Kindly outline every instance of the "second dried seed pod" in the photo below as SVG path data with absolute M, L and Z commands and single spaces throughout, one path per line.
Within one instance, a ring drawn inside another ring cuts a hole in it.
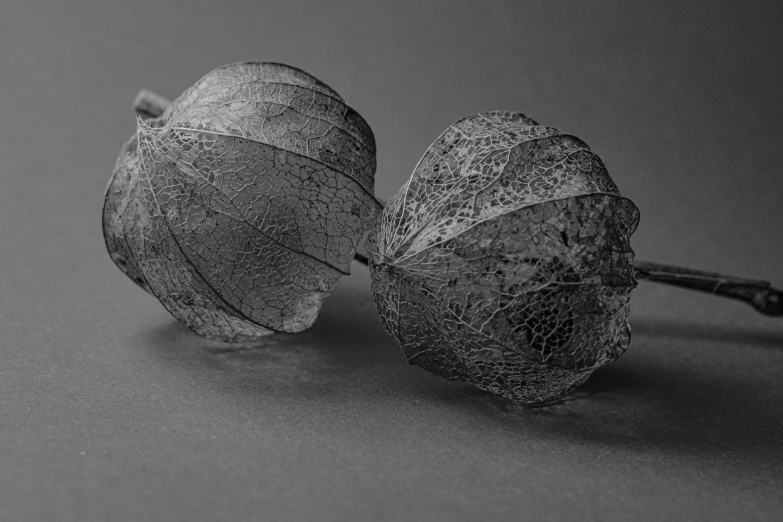
M 616 359 L 629 345 L 628 307 L 631 290 L 636 286 L 629 238 L 638 224 L 639 212 L 633 203 L 622 196 L 600 160 L 580 139 L 541 125 L 519 113 L 486 112 L 463 119 L 450 126 L 425 153 L 405 186 L 390 200 L 372 230 L 367 245 L 373 292 L 385 328 L 396 340 L 409 361 L 447 379 L 466 381 L 484 389 L 528 404 L 560 398 L 585 381 L 595 369 Z

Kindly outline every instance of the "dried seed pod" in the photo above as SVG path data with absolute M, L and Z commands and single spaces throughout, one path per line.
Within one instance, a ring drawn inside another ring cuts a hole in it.
M 137 133 L 124 145 L 107 189 L 103 213 L 103 227 L 107 248 L 114 262 L 141 287 L 155 295 L 172 314 L 202 336 L 224 341 L 248 341 L 275 331 L 298 332 L 312 325 L 326 296 L 335 289 L 340 277 L 349 273 L 356 245 L 381 208 L 374 198 L 375 142 L 370 127 L 338 94 L 317 79 L 296 68 L 274 63 L 244 63 L 227 65 L 210 72 L 173 102 L 160 117 L 138 122 Z
M 593 370 L 616 359 L 628 346 L 630 334 L 628 319 L 630 292 L 636 286 L 629 237 L 638 225 L 639 213 L 633 202 L 621 196 L 601 161 L 580 139 L 540 125 L 520 113 L 486 112 L 460 120 L 448 128 L 425 153 L 405 186 L 390 200 L 369 235 L 367 247 L 374 297 L 385 328 L 396 340 L 409 361 L 447 379 L 467 381 L 483 389 L 526 403 L 542 402 L 561 397 L 585 381 Z

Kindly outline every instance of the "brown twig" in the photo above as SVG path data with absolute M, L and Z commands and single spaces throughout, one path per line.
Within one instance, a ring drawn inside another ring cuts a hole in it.
M 137 95 L 133 103 L 133 108 L 142 119 L 156 118 L 163 114 L 171 103 L 171 101 L 164 97 L 146 89 L 142 89 Z
M 770 281 L 745 279 L 714 273 L 642 261 L 634 261 L 634 268 L 638 279 L 662 283 L 708 293 L 747 302 L 762 314 L 774 316 L 783 315 L 783 292 L 772 287 Z

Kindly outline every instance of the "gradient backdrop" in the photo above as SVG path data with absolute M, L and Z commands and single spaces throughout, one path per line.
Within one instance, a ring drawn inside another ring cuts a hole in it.
M 115 268 L 105 251 L 99 226 L 103 191 L 121 145 L 136 128 L 130 102 L 142 86 L 173 98 L 210 70 L 225 63 L 248 60 L 282 61 L 305 69 L 334 87 L 371 124 L 378 143 L 377 196 L 387 199 L 401 186 L 428 145 L 454 120 L 485 109 L 516 110 L 582 138 L 601 156 L 621 190 L 641 207 L 642 222 L 632 242 L 638 258 L 766 279 L 783 286 L 782 11 L 780 2 L 467 2 L 323 2 L 203 1 L 53 2 L 0 0 L 0 509 L 0 520 L 685 520 L 783 520 L 783 319 L 763 318 L 746 305 L 642 282 L 633 295 L 632 347 L 616 364 L 598 371 L 573 401 L 530 410 L 409 366 L 377 320 L 366 268 L 356 264 L 309 332 L 273 337 L 265 346 L 237 349 L 196 338 Z

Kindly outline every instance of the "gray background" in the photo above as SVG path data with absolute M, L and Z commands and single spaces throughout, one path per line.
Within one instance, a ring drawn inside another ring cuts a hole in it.
M 573 400 L 539 410 L 519 407 L 462 384 L 448 383 L 406 363 L 377 320 L 366 269 L 356 263 L 311 330 L 301 335 L 277 335 L 264 345 L 237 349 L 196 338 L 115 268 L 105 252 L 100 227 L 102 193 L 121 145 L 135 129 L 130 101 L 142 86 L 173 98 L 214 67 L 240 60 L 272 60 L 299 66 L 333 86 L 372 125 L 378 144 L 377 196 L 388 198 L 401 186 L 426 148 L 453 120 L 485 109 L 517 110 L 583 138 L 603 159 L 618 185 L 641 209 L 643 222 L 631 242 L 639 258 L 768 279 L 781 287 L 783 209 L 780 2 L 342 2 L 256 2 L 0 2 L 0 464 L 0 519 L 7 520 L 761 520 L 783 517 L 783 320 L 762 317 L 746 305 L 643 282 L 633 294 L 633 345 L 618 362 L 597 372 Z

